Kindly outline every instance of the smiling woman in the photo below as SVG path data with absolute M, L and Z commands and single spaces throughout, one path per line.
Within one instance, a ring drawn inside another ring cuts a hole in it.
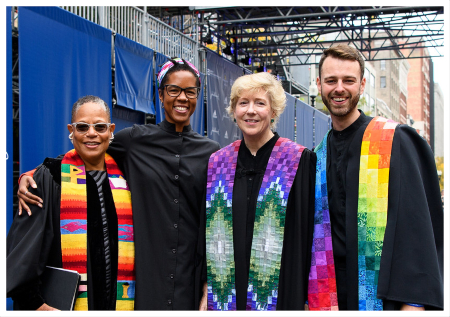
M 33 176 L 38 187 L 24 191 L 26 196 L 43 198 L 42 209 L 35 205 L 31 205 L 32 217 L 16 216 L 7 237 L 7 291 L 14 301 L 14 310 L 56 310 L 48 305 L 40 290 L 41 277 L 46 266 L 75 270 L 82 276 L 74 310 L 134 310 L 134 291 L 135 279 L 133 217 L 131 207 L 131 195 L 123 174 L 112 157 L 106 154 L 115 126 L 110 121 L 109 108 L 103 100 L 95 96 L 84 96 L 74 103 L 72 110 L 72 123 L 68 124 L 69 136 L 75 148 L 58 158 L 48 158 L 38 167 Z
M 314 208 L 314 176 L 316 157 L 314 153 L 306 148 L 280 136 L 272 130 L 285 107 L 286 96 L 281 84 L 275 77 L 268 73 L 259 73 L 240 77 L 233 83 L 228 111 L 243 133 L 243 139 L 235 142 L 211 155 L 208 166 L 207 201 L 202 213 L 203 236 L 198 251 L 206 250 L 203 259 L 204 296 L 201 307 L 206 310 L 303 310 L 306 299 L 311 245 Z
M 167 121 L 175 125 L 177 132 L 181 132 L 185 126 L 190 124 L 190 117 L 194 112 L 196 107 L 198 94 L 200 89 L 200 76 L 197 70 L 188 62 L 179 58 L 174 58 L 163 65 L 158 76 L 159 90 L 159 97 L 166 116 Z

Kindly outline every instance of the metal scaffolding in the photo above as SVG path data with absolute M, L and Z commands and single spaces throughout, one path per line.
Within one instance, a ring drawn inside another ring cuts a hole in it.
M 335 43 L 346 43 L 354 46 L 361 51 L 368 61 L 373 61 L 381 59 L 377 56 L 380 51 L 390 50 L 395 51 L 398 59 L 409 58 L 438 57 L 443 56 L 444 36 L 444 24 L 443 7 L 412 6 L 408 7 L 340 7 L 218 7 L 214 8 L 200 7 L 189 7 L 199 18 L 198 25 L 218 38 L 225 39 L 232 37 L 236 39 L 238 54 L 249 52 L 256 56 L 269 57 L 274 57 L 274 52 L 279 62 L 285 61 L 290 57 L 290 66 L 317 63 L 313 55 L 320 56 L 324 49 Z M 422 52 L 424 47 L 428 48 L 429 55 L 424 56 Z

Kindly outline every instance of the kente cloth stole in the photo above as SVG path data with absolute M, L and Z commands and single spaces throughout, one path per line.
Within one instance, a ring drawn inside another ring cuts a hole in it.
M 88 310 L 87 281 L 87 219 L 86 174 L 84 163 L 74 149 L 65 154 L 61 167 L 61 195 L 60 218 L 61 242 L 63 268 L 77 271 L 81 276 L 81 280 L 74 310 Z M 105 163 L 118 220 L 118 260 L 117 285 L 116 310 L 134 310 L 135 281 L 134 253 L 135 255 L 133 223 L 131 203 L 131 195 L 127 183 L 113 158 L 105 152 Z
M 358 222 L 358 288 L 359 310 L 383 310 L 382 300 L 376 298 L 381 257 L 387 218 L 389 171 L 392 145 L 395 129 L 398 123 L 381 117 L 374 117 L 364 131 L 361 148 L 357 218 Z M 309 279 L 308 300 L 310 310 L 338 310 L 338 305 L 330 223 L 326 177 L 327 133 L 321 143 L 315 150 L 317 157 L 315 203 L 314 232 L 312 251 L 312 261 Z
M 251 251 L 246 310 L 276 310 L 281 259 L 283 243 L 286 208 L 289 195 L 298 167 L 304 147 L 284 138 L 279 138 L 276 143 L 270 156 L 263 179 L 257 200 L 254 228 Z M 207 195 L 206 200 L 207 213 L 206 230 L 206 239 L 208 298 L 208 310 L 236 310 L 235 269 L 233 239 L 232 198 L 238 152 L 241 142 L 239 140 L 213 154 L 208 163 Z

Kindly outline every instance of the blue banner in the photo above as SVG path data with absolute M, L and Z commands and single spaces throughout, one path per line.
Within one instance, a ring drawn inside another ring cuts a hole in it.
M 295 108 L 296 98 L 286 92 L 286 106 L 284 111 L 280 117 L 277 125 L 276 130 L 281 137 L 287 138 L 293 141 L 295 140 Z
M 71 110 L 73 103 L 82 96 L 89 95 L 95 95 L 101 97 L 111 108 L 111 31 L 57 7 L 19 7 L 19 24 L 20 34 L 19 38 L 20 114 L 20 172 L 28 171 L 44 161 L 44 157 L 55 157 L 70 150 L 73 146 L 68 138 L 67 124 L 71 122 Z
M 155 75 L 156 73 L 155 80 L 154 88 L 155 90 L 155 106 L 156 120 L 156 124 L 164 120 L 165 118 L 164 112 L 161 107 L 161 104 L 159 99 L 158 90 L 158 85 L 156 77 L 161 68 L 163 64 L 169 60 L 169 58 L 161 53 L 157 52 L 155 58 L 155 64 L 156 62 L 155 70 Z
M 327 132 L 330 128 L 330 122 L 331 118 L 325 114 L 315 109 L 314 113 L 314 117 L 315 129 L 314 128 L 315 136 L 315 142 L 314 146 L 317 146 L 321 141 Z
M 112 110 L 112 122 L 115 123 L 115 131 L 117 132 L 123 129 L 131 126 L 134 124 L 145 124 L 145 113 L 139 111 L 135 111 L 130 109 L 119 106 L 115 106 Z
M 208 50 L 207 53 L 207 113 L 207 137 L 216 141 L 223 147 L 241 138 L 242 133 L 234 122 L 230 118 L 225 109 L 229 104 L 231 89 L 232 85 L 237 78 L 243 75 L 243 69 L 213 52 Z
M 200 79 L 201 87 L 198 98 L 195 112 L 192 115 L 190 119 L 190 123 L 192 127 L 193 130 L 203 136 L 205 134 L 204 129 L 205 131 L 205 126 L 204 119 L 205 121 L 204 112 L 204 92 L 205 80 L 206 78 L 204 74 L 200 72 Z
M 117 100 L 117 104 L 124 107 L 146 113 L 154 114 L 153 95 L 153 67 L 154 51 L 138 43 L 128 39 L 116 33 L 115 40 L 115 89 Z
M 13 156 L 13 114 L 12 77 L 12 42 L 11 11 L 11 7 L 6 7 L 6 187 L 6 220 L 6 228 L 7 234 L 12 223 L 14 210 L 13 209 Z
M 308 149 L 312 149 L 314 145 L 313 140 L 314 135 L 313 134 L 313 128 L 314 108 L 303 102 L 298 99 L 296 103 L 297 133 L 297 137 L 296 141 L 300 144 L 308 148 Z

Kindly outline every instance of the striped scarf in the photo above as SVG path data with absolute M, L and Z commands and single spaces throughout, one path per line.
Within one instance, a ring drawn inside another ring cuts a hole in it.
M 398 123 L 381 117 L 374 117 L 366 128 L 363 136 L 361 148 L 359 183 L 358 208 L 357 214 L 358 224 L 358 286 L 359 310 L 383 310 L 383 301 L 377 298 L 377 291 L 379 270 L 387 218 L 387 210 L 390 158 L 395 129 Z M 311 266 L 308 290 L 308 302 L 310 310 L 338 310 L 338 304 L 334 264 L 331 234 L 326 173 L 328 132 L 315 151 L 317 155 L 314 228 Z
M 281 259 L 282 251 L 287 200 L 295 177 L 304 147 L 284 138 L 278 138 L 269 159 L 258 196 L 256 210 L 250 261 L 250 267 L 247 294 L 247 310 L 276 310 Z M 208 163 L 207 198 L 206 204 L 207 208 L 206 241 L 208 297 L 208 310 L 236 310 L 235 268 L 233 240 L 232 199 L 238 152 L 241 142 L 239 140 L 213 154 Z
M 88 310 L 87 295 L 87 218 L 86 173 L 84 163 L 74 149 L 65 154 L 61 167 L 61 202 L 60 211 L 61 243 L 63 268 L 77 271 L 81 277 L 78 295 L 75 305 L 75 310 Z M 118 256 L 117 287 L 116 310 L 134 310 L 135 277 L 134 258 L 134 239 L 131 203 L 131 195 L 127 183 L 113 158 L 105 153 L 105 162 L 118 220 Z

